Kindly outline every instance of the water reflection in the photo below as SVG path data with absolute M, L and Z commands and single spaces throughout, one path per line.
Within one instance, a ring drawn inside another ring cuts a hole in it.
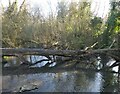
M 42 73 L 38 74 L 20 75 L 3 76 L 3 91 L 19 91 L 20 87 L 24 87 L 25 89 L 29 88 L 31 88 L 36 85 L 39 88 L 33 91 L 35 92 L 74 92 L 99 92 L 103 91 L 108 92 L 113 92 L 117 91 L 117 81 L 112 74 L 94 73 L 90 72 L 90 73 L 81 72 L 77 72 L 73 71 L 74 72 L 55 73 Z M 26 88 L 25 87 L 26 85 Z
M 79 92 L 87 92 L 85 91 L 90 92 L 90 91 L 92 92 L 94 91 L 99 92 L 101 87 L 100 88 L 101 84 L 99 80 L 97 80 L 98 78 L 101 79 L 101 77 L 99 73 L 95 74 L 93 78 L 89 78 L 84 72 L 65 72 L 63 73 L 46 73 L 34 74 L 26 75 L 22 75 L 16 76 L 18 75 L 4 76 L 3 79 L 3 91 L 19 91 L 19 88 L 26 85 L 30 88 L 29 86 L 33 84 L 30 83 L 33 83 L 37 85 L 37 87 L 40 87 L 34 92 L 74 92 L 72 91 Z
M 88 72 L 82 71 L 65 71 L 67 72 L 49 73 L 38 73 L 34 74 L 20 75 L 11 75 L 3 76 L 3 92 L 5 92 L 12 91 L 10 92 L 16 91 L 20 91 L 21 86 L 23 90 L 24 89 L 31 89 L 35 87 L 39 88 L 31 91 L 32 92 L 117 92 L 119 90 L 118 85 L 117 79 L 117 75 L 111 74 L 113 73 L 100 72 L 86 71 Z M 30 58 L 28 57 L 26 58 L 30 61 L 31 59 L 33 63 L 34 62 L 39 59 L 44 58 L 46 57 L 36 57 L 34 56 Z M 19 64 L 15 57 L 14 59 L 14 63 L 10 63 L 13 65 L 19 65 Z M 38 64 L 34 67 L 40 67 L 47 63 L 45 62 Z M 11 66 L 7 64 L 6 66 Z M 109 62 L 110 63 L 113 61 Z
M 117 80 L 118 82 L 117 76 L 110 73 L 103 72 L 101 73 L 102 75 L 103 83 L 102 81 L 103 85 L 102 91 L 107 92 L 111 91 L 112 92 L 117 92 L 118 90 L 118 84 Z

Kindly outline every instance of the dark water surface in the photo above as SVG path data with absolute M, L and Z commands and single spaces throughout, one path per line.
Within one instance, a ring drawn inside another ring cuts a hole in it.
M 49 73 L 37 73 L 33 74 L 13 75 L 4 75 L 2 79 L 3 91 L 4 92 L 18 92 L 22 90 L 32 90 L 30 92 L 118 92 L 119 88 L 118 79 L 117 74 L 110 73 L 106 72 L 102 72 L 84 71 L 65 71 L 67 72 Z M 44 62 L 44 63 L 36 65 L 37 66 L 41 66 L 45 64 L 47 62 Z M 38 59 L 38 57 L 34 58 L 31 59 L 35 60 Z M 13 63 L 16 64 L 17 62 L 15 59 Z M 39 57 L 39 58 L 43 58 L 44 57 Z M 35 89 L 34 88 L 36 87 L 38 87 Z M 108 62 L 113 62 L 111 61 L 110 61 Z M 7 64 L 6 66 L 8 66 Z M 33 91 L 32 89 L 34 89 Z

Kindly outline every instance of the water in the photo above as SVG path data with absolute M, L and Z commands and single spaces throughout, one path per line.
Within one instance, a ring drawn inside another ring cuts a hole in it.
M 31 90 L 30 92 L 116 92 L 119 90 L 117 74 L 103 72 L 85 71 L 72 71 L 71 69 L 71 71 L 51 73 L 37 73 L 31 74 L 13 75 L 4 75 L 2 79 L 3 88 L 3 92 L 16 92 L 21 91 L 21 86 L 22 88 L 22 90 Z M 45 57 L 32 57 L 33 61 L 43 58 Z M 39 67 L 44 65 L 38 64 L 34 67 Z M 14 64 L 18 63 L 14 61 Z M 45 62 L 41 63 L 43 64 L 47 63 Z M 37 88 L 38 89 L 34 89 L 36 86 Z M 111 59 L 111 62 L 109 61 L 111 63 L 113 62 Z M 5 65 L 8 66 L 10 65 Z M 28 60 L 30 60 L 29 58 Z M 34 90 L 32 90 L 33 88 Z

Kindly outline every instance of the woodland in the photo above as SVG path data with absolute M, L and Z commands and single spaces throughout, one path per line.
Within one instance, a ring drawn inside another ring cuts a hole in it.
M 9 1 L 9 6 L 5 8 L 2 4 L 2 47 L 5 48 L 36 48 L 53 49 L 68 50 L 89 49 L 93 49 L 114 48 L 119 48 L 120 46 L 120 16 L 120 1 L 117 0 L 116 2 L 110 1 L 110 8 L 109 12 L 107 16 L 103 18 L 99 17 L 92 12 L 91 9 L 91 2 L 84 1 L 76 2 L 62 2 L 64 1 L 58 2 L 56 9 L 57 9 L 56 15 L 51 9 L 49 13 L 46 18 L 43 12 L 39 7 L 32 9 L 27 5 L 26 0 L 23 0 L 22 4 L 18 6 L 18 0 L 16 0 L 13 2 Z

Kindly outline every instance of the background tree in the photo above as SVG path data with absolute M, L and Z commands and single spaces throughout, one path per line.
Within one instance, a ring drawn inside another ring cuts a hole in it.
M 87 47 L 95 48 L 118 47 L 119 41 L 118 34 L 119 36 L 120 18 L 120 10 L 119 5 L 120 5 L 119 1 L 113 2 L 111 2 L 111 9 L 109 13 L 107 21 L 104 21 L 104 19 L 96 16 L 92 14 L 91 7 L 91 2 L 85 1 L 84 0 L 79 2 L 68 2 L 62 1 L 62 0 L 58 2 L 57 7 L 56 13 L 53 13 L 52 8 L 47 16 L 47 18 L 44 14 L 42 8 L 38 7 L 31 9 L 31 8 L 27 6 L 26 0 L 23 0 L 22 4 L 18 7 L 18 1 L 16 0 L 13 3 L 9 2 L 9 6 L 7 8 L 3 7 L 2 21 L 3 33 L 2 31 L 3 39 L 3 47 L 7 47 L 20 48 L 25 47 L 25 48 L 29 47 L 34 48 L 38 48 L 59 49 L 84 49 Z
M 116 38 L 118 34 L 119 31 L 120 33 L 119 25 L 120 27 L 120 23 L 119 20 L 120 22 L 119 16 L 120 18 L 120 6 L 119 8 L 120 4 L 120 1 L 115 1 L 117 2 L 111 2 L 111 11 L 110 11 L 108 19 L 106 23 L 106 28 L 104 32 L 103 33 L 103 41 L 102 39 L 103 43 L 104 46 L 102 47 L 109 47 L 112 42 L 116 41 Z

